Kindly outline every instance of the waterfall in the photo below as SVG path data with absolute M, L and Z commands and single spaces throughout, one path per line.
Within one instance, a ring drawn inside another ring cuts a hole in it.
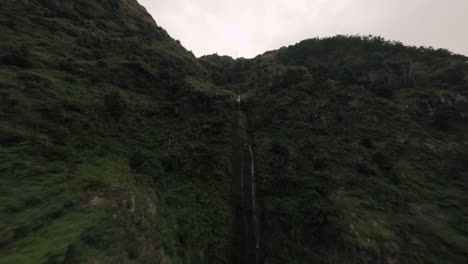
M 238 131 L 239 136 L 241 137 L 241 141 L 245 141 L 243 139 L 245 132 L 245 118 L 243 117 L 243 113 L 241 110 L 241 99 L 240 94 L 237 99 L 238 107 L 238 129 L 241 131 Z M 241 157 L 240 162 L 241 162 L 240 167 L 241 174 L 240 177 L 240 182 L 241 182 L 240 186 L 241 200 L 241 204 L 243 204 L 244 198 L 244 161 Z
M 242 108 L 241 96 L 237 96 L 236 101 L 237 106 L 235 117 L 237 122 L 233 123 L 237 126 L 233 144 L 233 158 L 234 184 L 240 186 L 235 188 L 234 197 L 238 197 L 234 202 L 237 214 L 234 229 L 234 233 L 236 236 L 236 247 L 238 254 L 238 263 L 256 264 L 260 262 L 260 255 L 259 216 L 256 195 L 255 172 L 255 162 L 252 144 L 247 132 L 247 120 L 246 115 Z
M 253 225 L 255 240 L 256 248 L 258 251 L 259 247 L 259 236 L 258 223 L 256 205 L 255 183 L 255 165 L 253 153 L 251 145 L 249 143 L 249 149 L 251 160 L 251 189 L 252 197 Z

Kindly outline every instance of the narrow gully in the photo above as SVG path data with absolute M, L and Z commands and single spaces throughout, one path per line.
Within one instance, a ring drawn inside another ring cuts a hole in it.
M 247 119 L 242 107 L 241 97 L 238 95 L 235 119 L 236 134 L 234 132 L 233 145 L 233 173 L 234 177 L 233 181 L 235 186 L 233 195 L 235 212 L 235 221 L 233 229 L 234 235 L 234 263 L 250 263 L 255 264 L 259 263 L 260 259 L 259 252 L 260 252 L 259 219 L 258 206 L 256 196 L 255 173 L 255 162 L 253 149 L 247 131 Z M 245 165 L 250 164 L 250 166 Z

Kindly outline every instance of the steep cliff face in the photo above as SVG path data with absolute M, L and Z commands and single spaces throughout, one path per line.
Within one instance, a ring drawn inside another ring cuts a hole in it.
M 0 7 L 0 114 L 0 263 L 35 263 L 52 262 L 75 263 L 228 263 L 243 260 L 261 263 L 465 263 L 467 259 L 468 150 L 467 125 L 468 103 L 467 58 L 442 50 L 408 47 L 378 38 L 342 37 L 309 40 L 246 60 L 213 55 L 197 59 L 159 27 L 135 0 L 5 0 Z M 241 202 L 242 193 L 251 197 L 255 192 L 255 198 Z M 244 217 L 249 219 L 243 227 L 238 221 Z M 242 103 L 240 110 L 236 100 L 240 95 Z M 239 233 L 239 226 L 250 231 Z

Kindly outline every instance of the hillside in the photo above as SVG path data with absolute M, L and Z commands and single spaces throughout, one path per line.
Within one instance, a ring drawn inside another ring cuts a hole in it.
M 161 29 L 135 0 L 77 1 L 15 1 L 3 2 L 0 8 L 1 55 L 0 78 L 0 120 L 1 222 L 0 263 L 82 262 L 117 263 L 124 261 L 186 263 L 190 259 L 208 258 L 216 262 L 226 259 L 230 251 L 231 211 L 229 187 L 231 164 L 225 150 L 231 147 L 230 124 L 223 121 L 230 118 L 231 93 L 214 90 L 195 57 Z
M 5 0 L 0 8 L 0 259 L 1 263 L 467 263 L 468 256 L 468 58 L 440 49 L 409 47 L 377 37 L 338 36 L 324 39 L 311 39 L 248 59 L 236 59 L 214 55 L 197 58 L 167 34 L 135 0 Z
M 444 50 L 408 47 L 376 37 L 355 37 L 338 36 L 330 38 L 306 40 L 295 45 L 266 53 L 251 60 L 228 60 L 211 56 L 203 57 L 201 62 L 212 68 L 214 82 L 226 88 L 244 91 L 245 108 L 256 157 L 257 191 L 262 209 L 263 251 L 266 263 L 464 263 L 467 259 L 467 231 L 468 143 L 466 134 L 468 104 L 467 59 Z

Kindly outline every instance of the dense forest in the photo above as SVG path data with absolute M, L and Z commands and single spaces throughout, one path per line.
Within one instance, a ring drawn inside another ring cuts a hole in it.
M 374 36 L 339 36 L 309 39 L 247 60 L 214 55 L 197 58 L 159 26 L 136 0 L 4 0 L 0 6 L 0 216 L 0 263 L 242 263 L 300 263 L 468 263 L 468 58 L 443 49 L 408 46 Z M 240 252 L 237 224 L 245 212 L 239 212 L 238 176 L 244 173 L 235 167 L 245 161 L 252 163 L 250 178 L 258 209 L 259 245 L 256 259 L 243 259 Z M 239 142 L 250 147 L 239 151 L 248 158 L 236 158 Z M 242 140 L 236 139 L 237 127 L 242 126 Z

